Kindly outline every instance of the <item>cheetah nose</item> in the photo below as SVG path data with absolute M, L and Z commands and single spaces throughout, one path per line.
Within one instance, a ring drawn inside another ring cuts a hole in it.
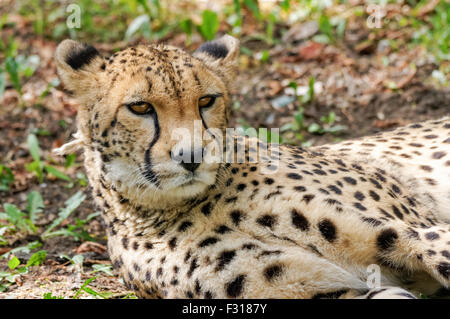
M 171 158 L 177 162 L 185 169 L 189 171 L 194 172 L 200 165 L 202 160 L 203 150 L 202 148 L 199 148 L 195 149 L 191 149 L 186 152 L 186 150 L 181 149 L 178 153 L 178 155 L 174 155 L 171 151 Z

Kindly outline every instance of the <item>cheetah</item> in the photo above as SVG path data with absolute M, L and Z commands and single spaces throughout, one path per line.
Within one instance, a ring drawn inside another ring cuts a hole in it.
M 224 138 L 229 117 L 230 91 L 238 69 L 239 41 L 230 35 L 202 44 L 193 54 L 176 47 L 161 44 L 130 47 L 105 58 L 92 46 L 65 39 L 56 49 L 55 60 L 62 83 L 78 99 L 77 130 L 72 140 L 55 151 L 62 155 L 81 149 L 84 153 L 84 164 L 96 203 L 101 207 L 108 234 L 108 251 L 112 264 L 127 286 L 143 298 L 413 298 L 422 294 L 431 295 L 448 291 L 450 279 L 450 117 L 409 126 L 370 137 L 307 149 L 279 144 L 259 160 L 254 161 L 255 145 L 261 149 L 269 145 L 255 138 L 234 136 Z M 231 161 L 195 161 L 214 142 L 223 148 L 233 143 Z M 197 130 L 206 137 L 194 147 L 189 138 L 178 140 L 171 135 L 180 128 L 190 137 Z M 243 154 L 243 160 L 237 160 L 237 153 Z M 379 278 L 375 285 L 370 278 Z

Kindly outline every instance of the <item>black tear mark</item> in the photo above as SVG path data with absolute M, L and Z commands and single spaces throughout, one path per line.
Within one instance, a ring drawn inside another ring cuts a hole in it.
M 153 112 L 152 115 L 154 120 L 155 130 L 155 135 L 153 139 L 150 143 L 149 147 L 145 152 L 145 169 L 143 173 L 144 177 L 146 177 L 148 181 L 149 181 L 159 187 L 159 181 L 155 173 L 152 169 L 151 157 L 150 152 L 155 143 L 157 142 L 160 136 L 160 129 L 156 112 Z

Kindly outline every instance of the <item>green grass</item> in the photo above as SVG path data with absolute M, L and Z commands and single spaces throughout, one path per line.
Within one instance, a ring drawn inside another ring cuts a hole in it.
M 47 253 L 45 250 L 40 250 L 32 255 L 26 264 L 19 267 L 21 265 L 21 261 L 14 255 L 12 255 L 8 262 L 8 266 L 9 270 L 7 271 L 0 271 L 0 292 L 4 292 L 12 285 L 16 283 L 16 278 L 29 272 L 30 267 L 42 265 L 41 264 L 45 261 Z

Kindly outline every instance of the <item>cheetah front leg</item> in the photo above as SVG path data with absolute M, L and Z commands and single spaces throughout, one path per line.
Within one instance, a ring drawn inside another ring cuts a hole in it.
M 193 284 L 197 279 L 202 289 L 213 291 L 215 298 L 335 298 L 352 291 L 352 296 L 360 295 L 367 290 L 367 284 L 358 274 L 356 269 L 345 269 L 325 258 L 300 247 L 288 247 L 281 245 L 268 244 L 260 241 L 253 240 L 244 242 L 231 238 L 226 241 L 225 249 L 207 249 L 193 253 L 187 261 L 188 265 L 193 259 L 195 265 L 200 265 L 190 275 L 190 280 Z
M 391 228 L 384 230 L 378 238 L 378 245 L 381 249 L 378 256 L 383 266 L 390 268 L 395 271 L 399 271 L 405 273 L 411 272 L 424 271 L 446 288 L 450 288 L 450 225 L 438 225 L 420 228 L 416 227 L 401 227 L 404 229 L 399 232 Z

